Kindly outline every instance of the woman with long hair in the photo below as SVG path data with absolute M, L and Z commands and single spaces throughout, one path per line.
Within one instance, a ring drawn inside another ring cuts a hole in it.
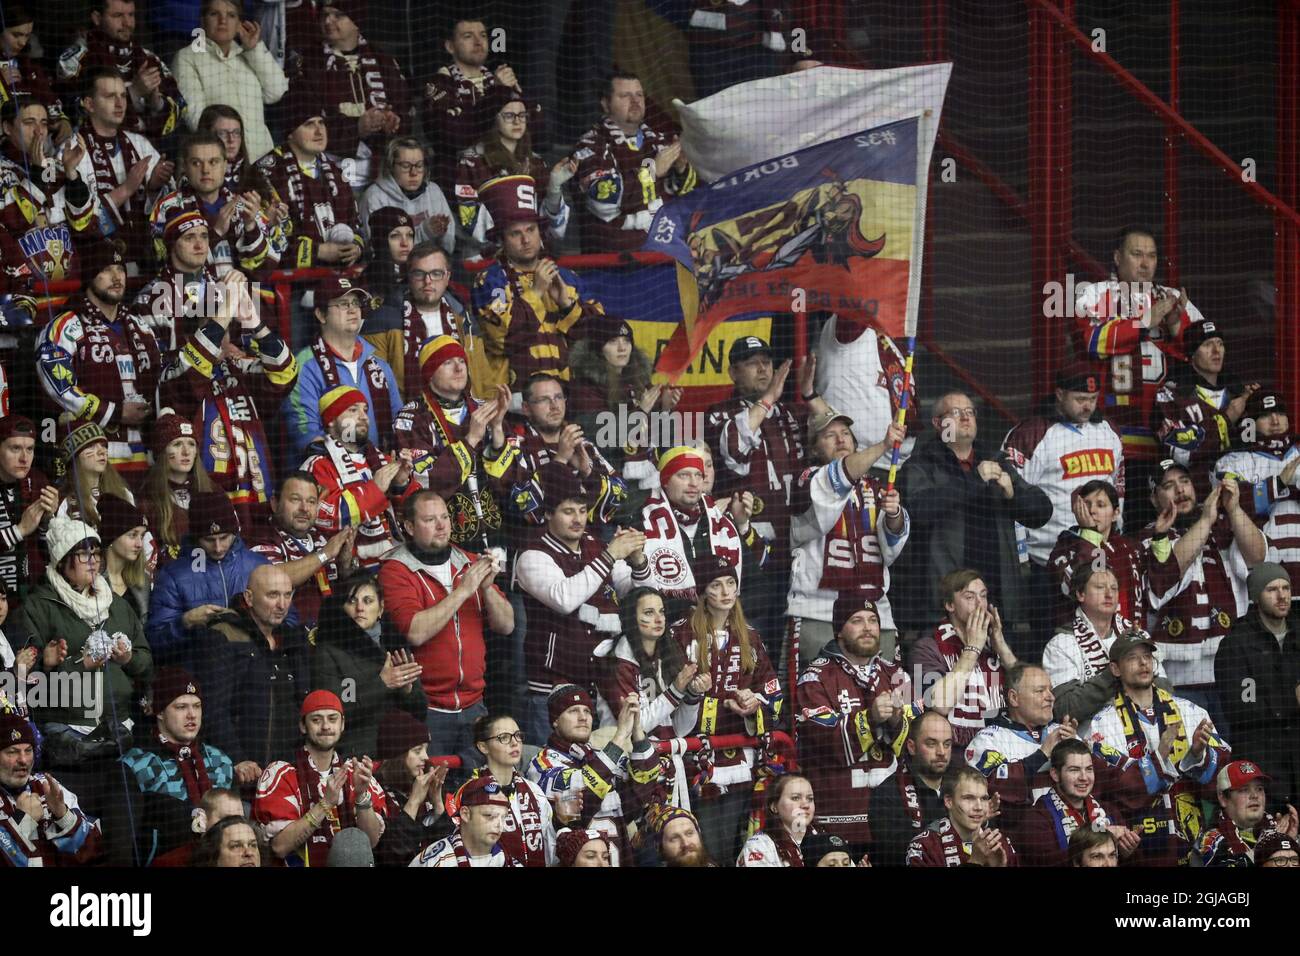
M 347 724 L 337 748 L 343 756 L 360 758 L 375 752 L 381 717 L 391 710 L 400 710 L 424 720 L 428 707 L 420 681 L 422 666 L 415 663 L 405 640 L 384 612 L 383 594 L 375 577 L 359 573 L 335 585 L 332 594 L 322 602 L 318 622 L 312 637 L 314 648 L 311 657 L 311 687 L 348 696 Z
M 783 702 L 781 684 L 769 660 L 759 633 L 749 625 L 739 600 L 738 575 L 730 560 L 710 552 L 691 562 L 698 598 L 694 608 L 673 626 L 673 634 L 687 658 L 709 677 L 712 685 L 701 703 L 699 720 L 693 732 L 709 736 L 734 734 L 763 735 L 773 728 Z M 757 769 L 753 747 L 715 752 L 708 770 L 699 782 L 699 798 L 692 803 L 710 856 L 716 860 L 734 860 L 739 849 L 740 823 L 748 811 Z
M 507 175 L 526 175 L 534 178 L 540 213 L 544 217 L 543 237 L 551 243 L 564 237 L 571 211 L 564 197 L 563 186 L 576 172 L 577 164 L 567 156 L 548 169 L 540 156 L 533 151 L 528 126 L 528 105 L 515 90 L 497 88 L 488 109 L 494 117 L 493 126 L 478 143 L 461 153 L 456 170 L 456 192 L 458 220 L 463 230 L 462 250 L 469 253 L 466 258 L 494 255 L 488 244 L 488 234 L 492 227 L 491 216 L 478 200 L 478 189 L 489 180 Z
M 167 412 L 155 421 L 152 436 L 152 451 L 153 463 L 145 478 L 142 509 L 160 551 L 159 561 L 165 562 L 179 557 L 188 526 L 188 512 L 192 495 L 218 490 L 201 462 L 193 423 Z
M 797 774 L 784 774 L 777 777 L 768 785 L 765 797 L 765 821 L 761 832 L 756 833 L 747 840 L 735 864 L 740 867 L 805 867 L 801 849 L 805 836 L 811 832 L 811 823 L 815 810 L 813 787 L 807 778 Z
M 602 660 L 600 689 L 612 712 L 620 713 L 628 694 L 637 693 L 641 702 L 641 720 L 650 737 L 664 739 L 688 735 L 698 722 L 700 701 L 712 685 L 708 673 L 700 673 L 697 663 L 687 661 L 684 650 L 669 632 L 662 595 L 652 587 L 636 587 L 620 600 L 621 636 L 602 642 L 593 654 Z
M 425 722 L 403 711 L 393 710 L 384 715 L 378 730 L 376 757 L 381 762 L 375 775 L 386 792 L 386 828 L 375 850 L 376 866 L 406 866 L 417 855 L 450 831 L 451 824 L 445 813 L 443 789 L 448 770 L 446 765 L 430 766 L 428 750 L 430 736 Z
M 131 503 L 114 495 L 103 495 L 99 501 L 100 521 L 99 530 L 103 548 L 102 570 L 114 594 L 127 599 L 143 623 L 147 620 L 152 577 L 147 524 L 144 514 Z
M 107 436 L 101 427 L 94 423 L 86 423 L 74 429 L 64 440 L 63 453 L 68 469 L 60 488 L 60 504 L 55 514 L 83 520 L 93 527 L 98 527 L 100 520 L 98 502 L 101 494 L 110 494 L 134 503 L 134 496 L 121 476 L 109 461 Z
M 529 867 L 541 867 L 555 864 L 555 831 L 551 804 L 539 785 L 525 778 L 518 769 L 522 758 L 523 735 L 516 720 L 507 713 L 486 714 L 476 720 L 473 729 L 474 746 L 485 759 L 485 766 L 475 769 L 470 779 L 489 774 L 508 796 L 512 807 L 504 822 L 500 842 L 505 851 Z

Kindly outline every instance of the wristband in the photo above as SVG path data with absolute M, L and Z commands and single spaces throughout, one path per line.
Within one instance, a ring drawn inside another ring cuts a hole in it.
M 324 553 L 323 549 L 314 552 L 314 555 L 318 560 L 322 568 L 326 566 L 328 562 L 328 560 Z
M 758 399 L 757 404 L 765 409 L 766 411 L 771 412 L 774 407 L 772 403 L 764 399 Z
M 821 397 L 820 393 L 815 391 L 811 393 L 806 395 L 801 394 L 801 397 L 805 403 L 807 403 Z

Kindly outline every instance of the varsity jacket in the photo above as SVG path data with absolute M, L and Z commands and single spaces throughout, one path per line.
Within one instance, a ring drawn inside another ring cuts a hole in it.
M 684 171 L 672 169 L 662 178 L 656 179 L 654 166 L 657 155 L 672 144 L 673 134 L 644 123 L 630 136 L 606 116 L 580 138 L 571 156 L 579 165 L 574 179 L 583 198 L 582 232 L 584 252 L 638 251 L 646 239 L 651 222 L 666 198 L 684 195 L 694 189 L 698 181 L 694 168 L 688 165 Z
M 70 102 L 79 102 L 84 90 L 84 75 L 94 68 L 104 66 L 114 69 L 128 87 L 128 97 L 125 128 L 134 133 L 156 138 L 167 136 L 177 129 L 185 104 L 170 70 L 163 60 L 133 39 L 125 44 L 119 44 L 96 28 L 92 28 L 60 55 L 57 62 L 56 86 Z M 161 75 L 160 92 L 163 104 L 156 110 L 146 100 L 141 99 L 129 88 L 135 77 L 146 68 L 156 69 Z
M 1096 530 L 1080 529 L 1076 524 L 1061 532 L 1048 560 L 1048 569 L 1056 585 L 1057 601 L 1055 620 L 1063 622 L 1072 616 L 1077 606 L 1073 591 L 1073 573 L 1076 568 L 1096 562 L 1113 572 L 1119 585 L 1119 615 L 1131 620 L 1145 622 L 1146 614 L 1145 584 L 1142 553 L 1133 541 L 1114 530 L 1104 540 Z
M 1082 808 L 1076 809 L 1069 804 L 1059 790 L 1053 787 L 1042 794 L 1022 820 L 1015 838 L 1023 865 L 1041 867 L 1068 867 L 1068 845 L 1070 837 L 1078 828 L 1098 828 L 1125 825 L 1123 816 L 1115 806 L 1090 794 Z
M 620 633 L 616 594 L 611 579 L 612 564 L 601 541 L 585 532 L 575 552 L 548 532 L 535 539 L 531 546 L 517 555 L 513 573 L 513 587 L 522 591 L 528 630 L 525 640 L 525 672 L 530 692 L 547 695 L 556 686 L 567 683 L 589 686 L 599 675 L 593 656 L 596 646 L 605 638 Z
M 465 442 L 470 416 L 482 403 L 470 396 L 456 403 L 447 403 L 426 390 L 402 407 L 393 425 L 398 448 L 412 450 L 415 455 L 413 481 L 440 494 L 446 502 L 452 522 L 452 539 L 456 544 L 480 547 L 485 535 L 492 544 L 498 539 L 502 529 L 501 489 L 497 479 L 518 458 L 518 445 L 509 441 L 500 449 L 491 449 L 491 435 L 486 435 L 478 450 L 471 449 Z M 474 504 L 474 490 L 478 496 L 478 510 Z
M 424 88 L 423 127 L 427 139 L 435 148 L 435 167 L 432 176 L 446 193 L 454 183 L 457 158 L 461 152 L 477 143 L 492 127 L 495 119 L 496 91 L 501 86 L 493 73 L 481 66 L 472 74 L 465 73 L 454 63 L 441 68 Z M 529 108 L 528 127 L 534 138 L 538 135 L 542 110 L 540 102 L 534 102 Z
M 878 605 L 882 629 L 895 627 L 888 599 L 889 569 L 906 545 L 910 535 L 910 522 L 906 509 L 902 509 L 903 529 L 897 535 L 889 530 L 880 502 L 885 483 L 871 474 L 851 483 L 845 474 L 842 459 L 823 466 L 803 469 L 794 485 L 790 540 L 793 549 L 787 615 L 829 622 L 838 592 L 860 589 Z
M 381 448 L 392 448 L 393 420 L 403 403 L 392 367 L 375 354 L 374 346 L 362 338 L 355 339 L 351 355 L 341 356 L 319 336 L 312 346 L 303 349 L 295 356 L 299 374 L 292 390 L 281 407 L 295 456 L 302 457 L 310 443 L 326 435 L 320 416 L 319 401 L 322 395 L 337 386 L 351 386 L 361 391 L 367 404 L 370 442 Z
M 25 868 L 30 867 L 84 866 L 101 854 L 103 838 L 98 820 L 87 815 L 79 806 L 77 795 L 65 787 L 61 788 L 67 812 L 58 820 L 48 819 L 48 784 L 44 773 L 33 773 L 23 788 L 14 791 L 0 785 L 0 866 Z M 17 798 L 27 792 L 37 794 L 46 810 L 45 819 L 37 821 L 18 808 Z
M 1153 690 L 1153 708 L 1143 709 L 1120 691 L 1110 705 L 1099 712 L 1079 738 L 1092 745 L 1094 754 L 1121 771 L 1135 768 L 1141 776 L 1144 788 L 1127 787 L 1113 798 L 1129 825 L 1140 830 L 1142 841 L 1136 860 L 1140 865 L 1174 865 L 1201 835 L 1202 825 L 1199 797 L 1202 788 L 1212 783 L 1219 769 L 1231 759 L 1231 747 L 1214 734 L 1199 759 L 1191 756 L 1190 745 L 1198 724 L 1209 715 L 1200 706 L 1158 688 Z M 1167 728 L 1178 729 L 1170 756 L 1160 752 L 1160 738 Z
M 1187 525 L 1178 521 L 1163 542 L 1155 539 L 1154 522 L 1143 529 L 1141 537 L 1149 602 L 1148 629 L 1157 643 L 1171 681 L 1177 687 L 1203 687 L 1214 684 L 1213 661 L 1219 644 L 1247 605 L 1245 590 L 1247 567 L 1233 537 L 1229 517 L 1221 512 L 1208 539 L 1186 570 L 1179 567 L 1172 550 Z
M 1045 524 L 1025 530 L 1030 558 L 1039 566 L 1046 565 L 1061 533 L 1074 524 L 1072 494 L 1089 481 L 1100 478 L 1110 482 L 1118 491 L 1122 509 L 1124 497 L 1124 447 L 1117 429 L 1098 414 L 1096 420 L 1077 425 L 1062 420 L 1059 416 L 1030 418 L 1008 432 L 1003 443 L 1009 462 L 1026 482 L 1044 491 L 1052 501 L 1052 518 Z
M 799 677 L 798 692 L 802 724 L 799 759 L 801 770 L 808 776 L 816 796 L 816 813 L 813 822 L 819 829 L 833 831 L 854 844 L 871 842 L 868 808 L 873 790 L 898 770 L 898 761 L 917 709 L 914 705 L 911 680 L 900 665 L 877 656 L 861 667 L 847 661 L 837 639 L 831 641 Z M 903 701 L 899 725 L 872 724 L 871 707 L 878 696 L 899 693 Z
M 353 191 L 340 167 L 325 154 L 318 156 L 310 169 L 303 168 L 294 154 L 287 146 L 278 146 L 256 163 L 256 169 L 266 177 L 274 193 L 272 200 L 286 202 L 290 211 L 290 220 L 286 227 L 289 244 L 281 258 L 281 268 L 298 269 L 326 265 L 318 261 L 318 244 L 327 241 L 353 242 L 364 249 Z
M 755 402 L 733 394 L 730 398 L 711 407 L 705 421 L 705 437 L 713 454 L 716 467 L 715 498 L 726 500 L 734 491 L 752 491 L 755 497 L 753 519 L 762 535 L 773 541 L 782 542 L 790 541 L 793 484 L 806 471 L 803 438 L 807 415 L 795 413 L 788 404 L 778 402 L 765 415 L 756 431 L 749 428 L 748 415 Z M 787 566 L 786 549 L 781 547 L 773 557 L 774 566 Z
M 1284 564 L 1294 581 L 1300 581 L 1300 498 L 1295 483 L 1288 485 L 1281 478 L 1281 471 L 1300 455 L 1300 448 L 1292 435 L 1281 439 L 1261 440 L 1220 457 L 1214 466 L 1210 476 L 1212 486 L 1217 486 L 1224 476 L 1234 476 L 1242 486 L 1242 505 L 1252 511 L 1257 524 L 1261 525 L 1269 544 L 1267 560 Z
M 1190 301 L 1178 316 L 1177 334 L 1170 340 L 1162 324 L 1148 330 L 1141 321 L 1151 307 L 1152 293 L 1135 293 L 1125 305 L 1120 282 L 1113 277 L 1106 282 L 1081 283 L 1075 287 L 1075 332 L 1081 351 L 1101 366 L 1102 390 L 1100 404 L 1106 419 L 1113 424 L 1123 440 L 1126 460 L 1154 460 L 1158 455 L 1158 444 L 1150 426 L 1157 393 L 1168 374 L 1170 362 L 1181 358 L 1181 334 L 1190 323 L 1204 320 L 1198 309 Z M 1178 298 L 1178 290 L 1155 285 L 1153 291 Z
M 517 174 L 520 170 L 490 164 L 484 154 L 484 145 L 480 142 L 460 154 L 456 169 L 455 196 L 458 227 L 471 240 L 468 248 L 482 256 L 495 255 L 495 243 L 490 243 L 486 235 L 493 227 L 492 214 L 479 202 L 478 189 L 488 180 L 498 177 Z M 550 169 L 535 152 L 528 156 L 525 173 L 534 179 L 542 222 L 543 237 L 546 242 L 557 242 L 565 236 L 570 216 L 570 208 L 562 192 L 550 193 Z
M 36 346 L 38 378 L 45 393 L 61 412 L 72 413 L 76 425 L 93 421 L 105 429 L 109 440 L 108 454 L 112 465 L 125 474 L 143 474 L 148 468 L 147 445 L 140 425 L 127 425 L 121 417 L 125 401 L 137 401 L 153 405 L 161 364 L 158 343 L 142 318 L 119 304 L 117 318 L 111 321 L 87 299 L 78 299 L 64 312 L 43 328 Z
M 254 517 L 266 514 L 273 488 L 270 452 L 262 417 L 291 390 L 299 370 L 289 347 L 273 329 L 262 338 L 249 337 L 242 357 L 222 358 L 222 344 L 225 331 L 219 323 L 211 319 L 183 339 L 183 347 L 165 363 L 159 383 L 159 411 L 170 409 L 194 423 L 199 440 L 200 459 L 217 485 L 229 495 L 243 527 L 252 527 Z
M 486 394 L 498 384 L 506 384 L 518 392 L 533 374 L 549 373 L 567 382 L 570 375 L 568 355 L 571 339 L 587 335 L 592 325 L 604 318 L 604 306 L 587 296 L 585 286 L 577 275 L 564 267 L 559 267 L 559 275 L 573 303 L 565 310 L 551 296 L 550 290 L 538 291 L 534 284 L 534 273 L 519 271 L 502 257 L 476 276 L 472 294 L 473 309 L 480 321 L 485 350 L 486 380 L 474 382 L 480 394 Z
M 482 697 L 484 688 L 487 616 L 482 594 L 477 591 L 472 599 L 466 600 L 438 633 L 422 644 L 410 649 L 416 661 L 423 666 L 421 681 L 430 709 L 448 712 L 460 712 L 476 704 Z M 380 562 L 378 579 L 385 597 L 385 609 L 403 635 L 409 633 L 412 618 L 446 599 L 461 577 L 478 556 L 453 545 L 447 560 L 443 565 L 428 565 L 417 558 L 409 544 L 395 549 Z
M 43 281 L 60 281 L 78 276 L 74 244 L 87 235 L 95 222 L 93 193 L 82 179 L 65 180 L 61 166 L 55 160 L 42 170 L 33 169 L 7 138 L 0 146 L 0 242 L 5 249 L 4 259 L 16 263 L 25 262 L 29 268 L 34 291 L 39 292 Z
M 357 46 L 351 51 L 341 52 L 320 41 L 304 58 L 301 80 L 315 90 L 324 107 L 330 154 L 342 157 L 383 156 L 389 136 L 381 130 L 361 139 L 357 120 L 365 110 L 373 108 L 393 111 L 403 120 L 398 135 L 411 135 L 412 111 L 406 80 L 396 58 L 378 50 L 363 36 L 359 36 Z
M 1119 633 L 1135 631 L 1147 638 L 1146 632 L 1118 613 L 1105 635 L 1098 635 L 1093 625 L 1081 609 L 1076 609 L 1070 623 L 1061 627 L 1044 648 L 1041 662 L 1052 683 L 1055 698 L 1054 713 L 1058 721 L 1070 716 L 1083 725 L 1113 698 L 1119 687 L 1118 681 L 1110 671 L 1108 651 Z M 1162 664 L 1157 657 L 1155 668 L 1158 684 L 1166 689 L 1171 689 Z
M 952 867 L 970 865 L 971 844 L 963 841 L 953 826 L 949 817 L 945 817 L 931 824 L 918 836 L 913 839 L 907 848 L 904 865 L 911 867 Z M 1019 866 L 1019 859 L 1010 838 L 1004 833 L 1002 842 L 1006 852 L 1007 866 Z
M 236 266 L 247 274 L 274 268 L 278 261 L 278 252 L 271 243 L 271 224 L 265 213 L 259 210 L 253 224 L 247 223 L 243 215 L 236 213 L 225 234 L 218 234 L 216 227 L 218 216 L 228 202 L 242 202 L 230 187 L 223 184 L 215 202 L 204 202 L 194 191 L 188 180 L 182 180 L 180 187 L 161 195 L 151 210 L 149 221 L 156 256 L 159 261 L 169 264 L 169 256 L 163 237 L 167 220 L 182 211 L 198 211 L 203 215 L 208 227 L 210 246 L 207 263 L 220 279 Z
M 402 540 L 401 526 L 393 507 L 419 488 L 413 480 L 404 488 L 395 487 L 395 480 L 384 493 L 374 479 L 375 472 L 390 461 L 372 442 L 358 448 L 349 448 L 337 439 L 322 437 L 309 444 L 300 469 L 312 475 L 321 491 L 316 522 L 318 528 L 331 535 L 351 526 L 358 530 L 353 546 L 358 565 L 366 569 L 374 569 L 384 555 Z

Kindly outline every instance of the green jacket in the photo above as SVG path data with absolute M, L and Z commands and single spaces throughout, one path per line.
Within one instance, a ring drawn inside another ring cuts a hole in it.
M 153 662 L 140 620 L 127 600 L 114 594 L 107 620 L 100 626 L 111 635 L 122 633 L 130 640 L 133 656 L 124 666 L 108 661 L 104 668 L 104 699 L 92 701 L 95 706 L 85 706 L 89 683 L 81 681 L 74 682 L 83 706 L 67 706 L 68 700 L 54 701 L 65 705 L 34 708 L 32 716 L 41 725 L 52 722 L 81 725 L 98 723 L 100 717 L 87 714 L 99 711 L 104 717 L 116 714 L 119 721 L 129 717 L 134 687 L 147 688 L 152 676 Z M 61 638 L 67 642 L 67 657 L 55 670 L 55 674 L 85 674 L 86 670 L 81 662 L 82 651 L 93 629 L 65 604 L 49 582 L 43 579 L 29 593 L 18 612 L 16 623 L 30 635 L 34 646 L 43 651 L 47 644 Z M 54 688 L 61 686 L 53 680 L 48 686 Z

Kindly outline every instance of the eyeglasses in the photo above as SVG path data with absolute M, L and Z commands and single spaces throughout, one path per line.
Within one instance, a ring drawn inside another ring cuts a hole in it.
M 448 278 L 449 274 L 447 270 L 439 269 L 426 271 L 424 270 L 413 270 L 409 271 L 408 276 L 411 282 L 416 283 L 422 283 L 428 281 L 440 281 Z
M 502 111 L 499 115 L 505 122 L 527 122 L 527 111 L 511 112 Z
M 544 396 L 537 398 L 528 400 L 528 403 L 534 405 L 560 405 L 566 402 L 564 395 L 556 395 L 554 396 Z
M 398 161 L 394 163 L 395 169 L 404 172 L 423 172 L 425 168 L 425 163 L 421 161 L 414 162 Z
M 97 551 L 80 551 L 73 554 L 74 560 L 79 564 L 88 566 L 92 564 L 97 563 L 101 560 L 101 554 Z
M 214 131 L 218 138 L 223 140 L 234 141 L 242 139 L 242 131 L 237 129 L 233 130 L 226 130 Z
M 963 407 L 961 408 L 951 408 L 946 411 L 942 418 L 954 417 L 965 418 L 976 418 L 976 410 L 972 407 Z
M 500 745 L 505 746 L 513 742 L 522 744 L 524 740 L 524 736 L 521 730 L 513 733 L 502 733 L 486 738 L 489 740 L 494 741 Z

